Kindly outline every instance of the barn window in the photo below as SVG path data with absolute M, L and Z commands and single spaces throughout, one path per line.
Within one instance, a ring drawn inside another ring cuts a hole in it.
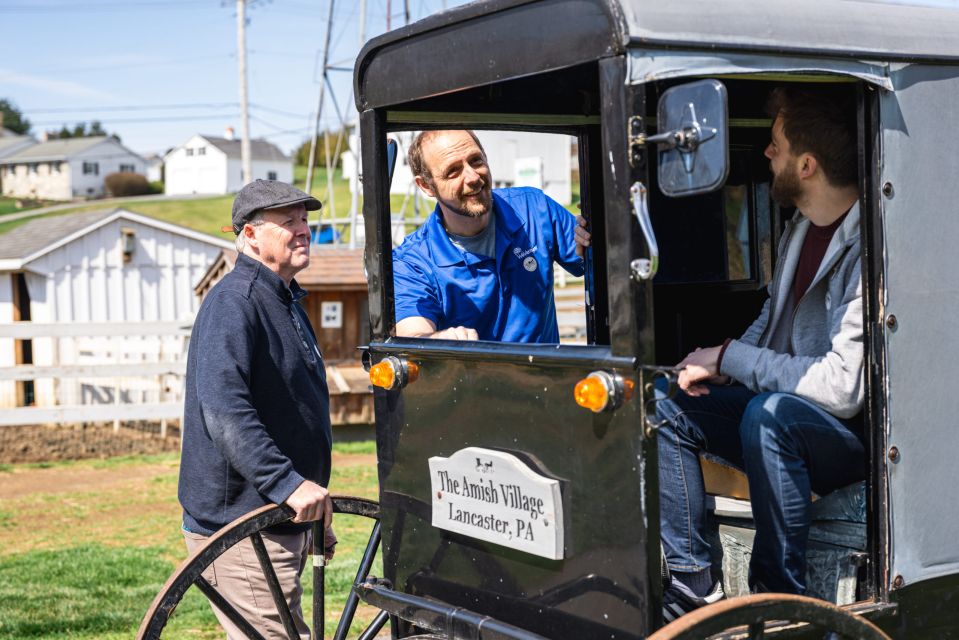
M 131 260 L 136 246 L 135 229 L 126 227 L 121 228 L 121 244 L 123 255 L 123 262 L 128 264 Z
M 267 179 L 270 180 L 277 180 L 277 172 L 275 171 L 269 171 L 267 174 Z

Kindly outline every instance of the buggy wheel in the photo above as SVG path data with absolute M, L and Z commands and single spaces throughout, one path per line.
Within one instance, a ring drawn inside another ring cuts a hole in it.
M 295 513 L 286 505 L 268 505 L 242 516 L 219 531 L 185 560 L 171 576 L 154 600 L 141 623 L 137 636 L 138 640 L 158 640 L 168 620 L 188 589 L 194 585 L 252 640 L 262 640 L 262 635 L 230 605 L 201 574 L 226 551 L 246 538 L 250 538 L 287 634 L 291 640 L 299 639 L 290 611 L 264 546 L 260 531 L 291 519 Z M 334 514 L 352 515 L 369 518 L 375 521 L 355 577 L 354 585 L 366 578 L 374 561 L 380 541 L 379 505 L 375 500 L 335 495 L 332 499 Z M 314 638 L 323 638 L 324 598 L 323 536 L 320 527 L 314 527 L 313 584 L 313 608 Z M 350 591 L 334 636 L 338 640 L 346 637 L 360 600 L 353 586 Z M 374 637 L 388 620 L 388 614 L 381 611 L 359 637 L 365 640 Z
M 852 640 L 890 640 L 888 636 L 870 621 L 847 612 L 833 604 L 809 597 L 789 594 L 758 594 L 724 600 L 701 608 L 680 617 L 651 635 L 647 640 L 702 640 L 706 638 L 739 638 L 757 640 L 764 638 L 767 623 L 778 622 L 803 623 L 822 630 L 825 638 L 848 638 Z

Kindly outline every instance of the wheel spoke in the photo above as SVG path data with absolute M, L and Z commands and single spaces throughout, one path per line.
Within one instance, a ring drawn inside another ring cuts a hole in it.
M 358 568 L 355 578 L 342 613 L 335 635 L 333 640 L 344 640 L 351 626 L 359 602 L 359 598 L 356 592 L 355 585 L 367 577 L 372 567 L 381 537 L 379 521 L 376 521 L 373 528 L 363 556 Z
M 214 587 L 202 577 L 202 573 L 225 552 L 245 539 L 250 538 L 286 632 L 292 640 L 299 638 L 289 605 L 281 588 L 260 531 L 289 520 L 296 514 L 286 505 L 268 505 L 241 516 L 214 534 L 177 568 L 154 599 L 143 619 L 137 634 L 137 640 L 159 640 L 169 618 L 189 588 L 195 584 L 225 620 L 229 620 L 250 640 L 264 640 L 264 636 Z M 344 496 L 332 496 L 333 513 L 369 518 L 375 523 L 357 572 L 357 581 L 366 578 L 374 561 L 380 543 L 379 504 L 369 499 Z M 314 639 L 324 638 L 324 533 L 321 525 L 314 524 L 313 561 L 314 602 L 313 611 Z M 354 584 L 349 597 L 352 602 L 344 612 L 344 619 L 339 626 L 344 636 L 348 632 L 358 604 Z M 374 637 L 391 617 L 380 611 L 361 637 L 368 639 Z
M 251 640 L 266 640 L 216 589 L 204 578 L 200 575 L 195 583 L 200 590 L 210 601 L 215 606 L 231 620 Z
M 312 618 L 313 622 L 313 639 L 318 640 L 323 640 L 325 636 L 325 542 L 325 533 L 322 521 L 318 521 L 313 524 L 313 578 L 314 602 Z
M 389 619 L 389 613 L 385 611 L 381 610 L 363 633 L 358 638 L 358 640 L 372 640 L 379 632 Z
M 299 635 L 290 610 L 264 543 L 259 531 L 250 536 L 257 557 L 283 625 L 290 640 L 299 640 Z

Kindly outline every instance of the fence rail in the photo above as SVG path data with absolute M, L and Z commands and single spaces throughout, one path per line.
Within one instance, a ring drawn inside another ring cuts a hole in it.
M 174 402 L 145 404 L 141 403 L 96 404 L 65 406 L 7 408 L 0 411 L 0 427 L 36 424 L 58 423 L 63 424 L 95 422 L 137 421 L 141 420 L 158 421 L 178 419 L 182 417 L 183 402 Z
M 34 341 L 33 355 L 38 356 L 37 341 L 52 340 L 55 348 L 44 350 L 39 362 L 0 367 L 0 382 L 18 384 L 34 381 L 54 386 L 33 406 L 8 406 L 0 410 L 0 427 L 37 424 L 113 422 L 115 431 L 122 422 L 158 421 L 165 436 L 167 421 L 182 418 L 183 405 L 177 384 L 171 391 L 165 376 L 183 377 L 186 369 L 185 345 L 192 328 L 192 322 L 170 322 L 9 323 L 0 325 L 0 340 Z M 91 389 L 106 401 L 88 402 L 64 392 L 64 385 Z M 131 348 L 129 339 L 146 338 L 149 346 L 145 348 L 135 339 Z M 63 339 L 74 346 L 63 357 Z M 162 343 L 176 337 L 172 351 Z M 94 339 L 90 344 L 83 343 L 86 338 Z

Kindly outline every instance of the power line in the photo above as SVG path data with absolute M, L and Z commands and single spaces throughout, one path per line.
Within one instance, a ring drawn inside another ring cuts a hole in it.
M 192 0 L 149 0 L 141 2 L 135 2 L 131 0 L 123 2 L 113 2 L 98 4 L 89 2 L 79 3 L 73 1 L 54 4 L 0 4 L 0 12 L 17 13 L 33 13 L 38 14 L 51 13 L 78 12 L 87 13 L 91 11 L 124 11 L 155 7 L 167 7 L 174 5 L 186 8 L 210 10 L 212 8 Z
M 178 109 L 218 108 L 237 107 L 238 102 L 224 103 L 194 103 L 172 104 L 148 105 L 101 106 L 93 107 L 58 107 L 22 108 L 23 112 L 32 114 L 41 113 L 71 113 L 97 111 L 104 112 L 132 111 Z
M 203 115 L 181 116 L 136 118 L 105 118 L 107 119 L 93 118 L 104 124 L 133 123 L 168 122 L 220 119 L 227 119 L 239 117 L 239 112 L 234 112 L 230 113 L 223 113 L 212 115 Z M 31 122 L 32 125 L 40 127 L 45 126 L 61 126 L 67 124 L 63 121 L 52 121 L 35 122 Z
M 173 66 L 181 64 L 195 65 L 199 62 L 211 62 L 235 57 L 235 53 L 227 53 L 208 56 L 195 56 L 152 62 L 134 62 L 121 64 L 78 67 L 61 66 L 29 70 L 22 72 L 34 74 L 38 73 L 55 72 L 59 74 L 93 71 L 164 66 Z M 17 76 L 20 72 L 8 72 L 0 73 L 0 78 Z

